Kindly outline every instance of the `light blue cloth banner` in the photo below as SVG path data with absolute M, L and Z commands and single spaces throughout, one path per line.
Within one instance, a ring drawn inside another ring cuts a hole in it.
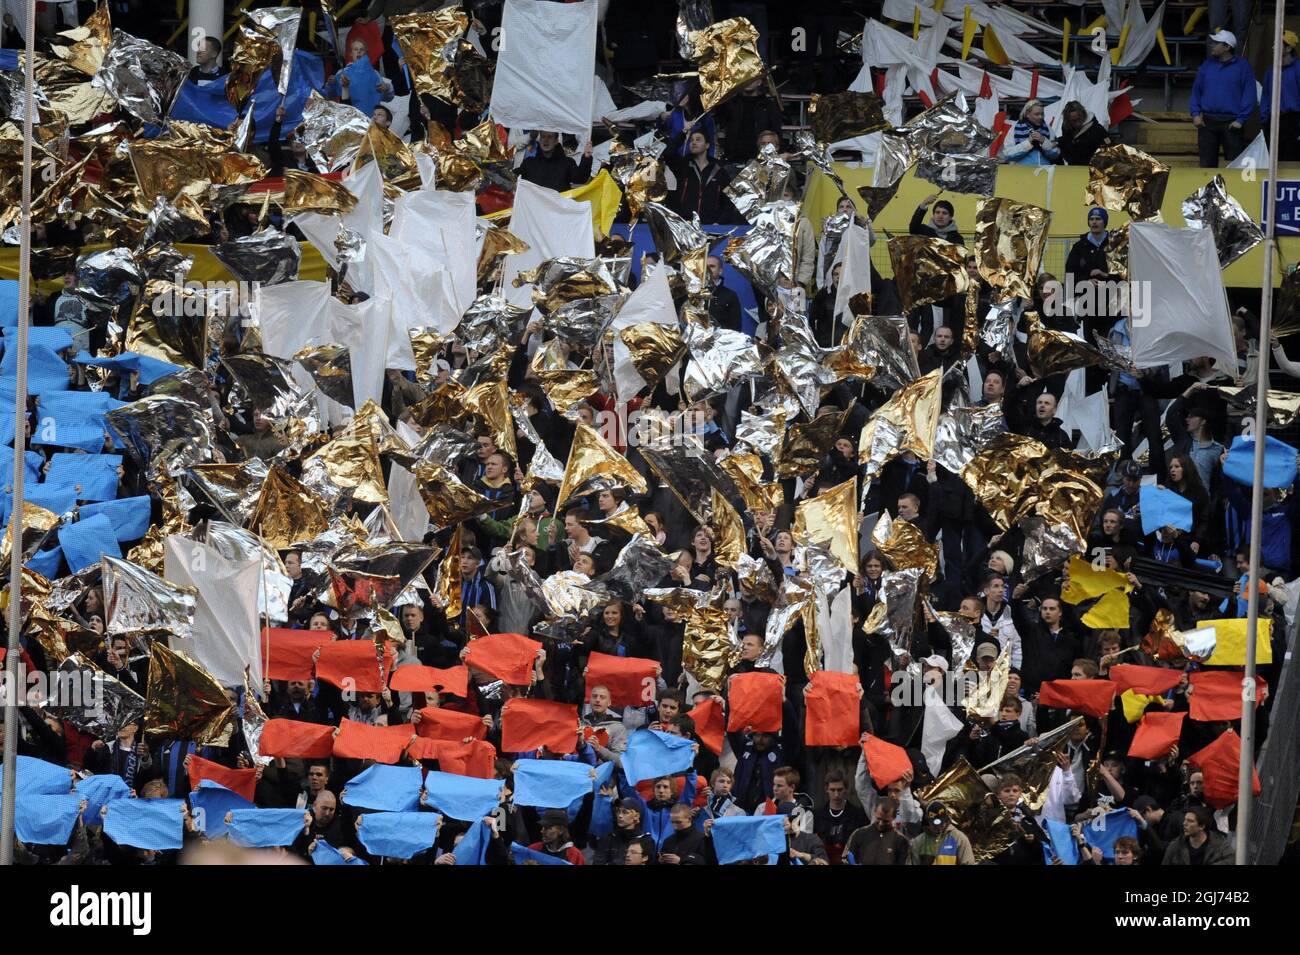
M 120 543 L 138 540 L 144 537 L 148 531 L 151 506 L 150 498 L 146 495 L 88 504 L 81 507 L 79 512 L 82 520 L 99 515 L 107 516 L 114 526 L 116 538 Z
M 1101 849 L 1105 860 L 1113 863 L 1115 842 L 1122 837 L 1137 838 L 1138 831 L 1136 822 L 1129 813 L 1127 807 L 1111 811 L 1084 823 L 1082 829 L 1085 842 L 1090 846 Z
M 1288 488 L 1294 483 L 1297 473 L 1297 450 L 1272 436 L 1266 436 L 1264 453 L 1263 486 L 1267 488 Z M 1234 439 L 1223 467 L 1223 474 L 1242 485 L 1253 486 L 1255 482 L 1254 473 L 1255 442 L 1246 436 L 1239 436 Z
M 711 832 L 718 863 L 722 865 L 785 853 L 788 848 L 784 825 L 785 816 L 773 815 L 769 816 L 731 816 L 715 819 Z
M 180 799 L 137 799 L 114 800 L 104 818 L 104 835 L 120 845 L 148 850 L 163 851 L 181 848 L 183 843 L 183 823 L 182 808 L 185 802 Z
M 346 860 L 340 851 L 322 839 L 316 839 L 314 848 L 310 853 L 310 857 L 313 864 L 318 866 L 333 865 L 369 865 L 366 861 L 355 855 Z
M 1162 527 L 1171 526 L 1180 530 L 1190 532 L 1193 526 L 1193 507 L 1191 501 L 1172 491 L 1144 484 L 1139 491 L 1139 507 L 1143 534 L 1151 534 Z
M 125 405 L 106 392 L 61 391 L 42 394 L 38 405 L 32 438 L 33 444 L 73 448 L 95 453 L 104 451 L 106 435 L 113 440 L 113 447 L 122 447 L 121 442 L 108 426 L 103 413 Z
M 233 810 L 227 833 L 232 842 L 248 848 L 272 848 L 292 845 L 303 832 L 305 824 L 304 819 L 305 810 L 276 808 L 242 808 Z
M 59 543 L 71 574 L 75 574 L 90 566 L 98 564 L 103 555 L 121 559 L 122 555 L 112 522 L 106 515 L 99 514 L 61 526 L 58 532 Z
M 71 793 L 73 785 L 71 771 L 66 767 L 32 757 L 17 755 L 17 792 L 21 795 L 25 793 L 60 795 Z
M 409 859 L 422 852 L 433 849 L 440 818 L 436 812 L 381 812 L 362 815 L 357 830 L 359 839 L 371 855 L 399 859 Z
M 151 386 L 158 379 L 182 370 L 181 366 L 135 352 L 123 352 L 118 355 L 106 358 L 92 356 L 87 352 L 81 351 L 72 359 L 75 363 L 109 369 L 124 377 L 128 372 L 138 372 L 140 385 Z
M 57 546 L 50 550 L 38 551 L 27 560 L 25 566 L 50 580 L 56 579 L 63 564 L 63 558 L 62 549 Z
M 366 769 L 348 782 L 342 793 L 342 802 L 354 807 L 382 811 L 413 811 L 419 808 L 419 799 L 423 769 L 419 767 L 401 767 L 376 764 Z
M 640 729 L 633 732 L 628 740 L 626 750 L 621 759 L 622 768 L 628 783 L 634 786 L 641 781 L 679 774 L 690 770 L 693 766 L 695 757 L 692 740 L 650 729 Z
M 588 830 L 590 835 L 597 838 L 611 832 L 614 824 L 613 815 L 613 801 L 615 796 L 602 795 L 601 790 L 612 785 L 614 773 L 617 767 L 613 761 L 600 763 L 596 770 L 596 778 L 593 782 L 593 804 L 590 824 Z
M 494 779 L 485 780 L 441 772 L 429 772 L 424 782 L 427 798 L 427 805 L 453 819 L 469 822 L 476 821 L 492 813 L 498 807 L 502 781 Z
M 558 858 L 517 843 L 511 843 L 510 851 L 514 864 L 521 865 L 532 863 L 543 865 L 573 865 L 566 859 Z
M 228 828 L 225 819 L 228 812 L 254 808 L 253 804 L 242 796 L 210 779 L 200 780 L 199 787 L 191 792 L 189 796 L 192 816 L 198 829 L 210 839 L 215 839 L 227 834 Z
M 50 328 L 34 328 L 29 331 L 43 334 L 29 335 L 27 365 L 27 395 L 37 395 L 50 391 L 66 391 L 70 388 L 68 363 L 60 356 L 59 352 L 72 346 L 72 337 L 60 329 Z M 17 329 L 5 328 L 4 333 L 4 353 L 0 360 L 0 387 L 16 393 L 16 382 L 18 351 L 17 346 Z
M 56 795 L 29 793 L 18 793 L 15 805 L 15 832 L 18 840 L 27 845 L 65 845 L 70 839 L 80 811 L 81 797 L 75 794 Z
M 63 486 L 47 486 L 43 484 L 24 485 L 24 498 L 27 502 L 45 508 L 59 517 L 76 507 L 76 497 L 74 488 Z M 1 480 L 0 485 L 5 488 L 5 493 L 0 498 L 0 520 L 7 525 L 13 509 L 13 494 L 8 480 Z
M 117 498 L 119 480 L 118 469 L 122 464 L 123 459 L 121 455 L 98 453 L 78 454 L 59 452 L 52 455 L 44 483 L 48 485 L 81 485 L 78 501 L 89 502 L 111 501 Z
M 44 465 L 44 458 L 39 454 L 28 450 L 24 455 L 25 487 L 41 482 L 41 470 Z M 0 447 L 0 483 L 7 487 L 12 485 L 15 450 L 6 444 Z M 11 406 L 10 411 L 10 430 L 12 430 L 13 419 Z
M 1054 859 L 1060 857 L 1062 865 L 1078 865 L 1081 860 L 1077 843 L 1068 824 L 1062 821 L 1043 819 L 1042 824 L 1049 841 L 1043 847 L 1046 864 L 1054 864 Z
M 83 816 L 83 822 L 89 825 L 99 825 L 101 821 L 100 808 L 114 801 L 130 797 L 130 788 L 120 776 L 112 773 L 91 776 L 76 782 L 75 792 L 79 798 L 85 799 L 88 804 Z
M 481 820 L 472 824 L 465 834 L 452 850 L 457 865 L 466 865 L 481 866 L 485 864 L 487 850 L 491 836 L 488 825 Z
M 0 326 L 11 327 L 17 327 L 18 323 L 19 289 L 19 280 L 0 280 Z
M 585 763 L 560 760 L 534 760 L 521 760 L 514 774 L 514 790 L 513 801 L 516 805 L 551 809 L 566 808 L 591 793 L 593 768 Z
M 239 117 L 226 98 L 226 76 L 202 86 L 188 81 L 182 84 L 170 114 L 170 119 L 190 121 L 226 129 Z M 301 123 L 303 107 L 312 91 L 324 88 L 324 71 L 321 57 L 302 51 L 296 51 L 287 94 L 284 101 L 285 115 L 282 126 L 282 135 L 286 135 Z M 254 92 L 254 141 L 260 145 L 267 142 L 281 99 L 272 70 L 268 69 L 262 72 Z

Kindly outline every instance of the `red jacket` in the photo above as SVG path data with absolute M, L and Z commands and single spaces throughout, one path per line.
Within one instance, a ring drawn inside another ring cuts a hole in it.
M 574 865 L 585 865 L 585 859 L 581 851 L 571 843 L 565 848 L 563 857 L 570 863 Z M 527 848 L 535 851 L 544 853 L 548 855 L 556 856 L 557 854 L 549 851 L 545 848 L 544 843 L 539 841 L 532 844 Z

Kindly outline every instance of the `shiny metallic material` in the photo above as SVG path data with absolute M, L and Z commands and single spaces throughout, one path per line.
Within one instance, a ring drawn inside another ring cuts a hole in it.
M 958 193 L 992 197 L 995 193 L 999 161 L 994 157 L 985 154 L 941 153 L 925 150 L 918 156 L 914 171 L 917 178 L 933 183 L 948 191 Z
M 813 135 L 817 142 L 829 144 L 879 131 L 890 126 L 883 113 L 884 103 L 877 94 L 847 91 L 838 93 L 823 94 L 813 93 L 808 109 Z
M 1000 290 L 999 298 L 1032 298 L 1050 228 L 1052 213 L 1042 208 L 1004 198 L 980 200 L 976 205 L 976 258 L 980 275 L 994 288 Z
M 939 239 L 922 236 L 904 235 L 889 239 L 889 251 L 900 298 L 905 312 L 909 313 L 916 308 L 938 302 L 953 295 L 966 292 L 970 280 L 965 265 L 966 249 L 962 246 Z
M 911 522 L 897 518 L 891 520 L 887 514 L 882 514 L 872 531 L 872 545 L 889 563 L 895 571 L 918 568 L 924 571 L 923 581 L 932 582 L 937 579 L 939 545 L 927 541 L 923 533 Z
M 101 560 L 101 584 L 103 592 L 105 613 L 105 635 L 139 638 L 165 633 L 180 638 L 191 638 L 196 602 L 197 591 L 191 587 L 174 584 L 125 560 L 104 556 Z
M 92 84 L 106 91 L 115 99 L 120 107 L 142 122 L 160 124 L 166 120 L 174 100 L 189 71 L 189 66 L 185 59 L 172 52 L 116 29 L 108 50 Z
M 306 146 L 309 157 L 319 170 L 335 172 L 353 163 L 371 126 L 371 119 L 351 105 L 331 102 L 313 90 L 303 109 L 303 122 L 297 131 Z
M 739 17 L 713 23 L 700 31 L 688 34 L 687 40 L 698 68 L 702 107 L 706 112 L 714 109 L 756 79 L 766 75 L 766 69 L 757 50 L 759 33 L 747 19 Z
M 954 474 L 960 474 L 975 456 L 983 450 L 999 435 L 1005 432 L 1005 424 L 1000 402 L 979 407 L 953 407 L 941 414 L 936 432 L 933 460 Z
M 1182 214 L 1188 228 L 1210 230 L 1214 237 L 1221 267 L 1225 269 L 1264 239 L 1263 231 L 1236 199 L 1229 194 L 1222 176 L 1217 174 L 1211 181 L 1183 200 L 1181 208 Z
M 143 734 L 146 739 L 171 739 L 209 745 L 224 746 L 228 744 L 237 718 L 237 707 L 233 692 L 227 693 L 207 669 L 179 653 L 172 651 L 161 641 L 154 641 L 150 646 L 150 665 Z
M 268 227 L 260 232 L 212 247 L 212 254 L 240 281 L 270 286 L 294 280 L 298 277 L 301 258 L 301 247 L 297 240 L 273 227 Z
M 278 45 L 282 61 L 276 80 L 277 91 L 282 97 L 287 94 L 293 67 L 302 9 L 293 7 L 273 7 L 249 10 L 246 15 L 264 32 L 274 37 Z
M 153 476 L 160 472 L 178 476 L 186 467 L 203 462 L 211 457 L 214 430 L 210 412 L 186 400 L 164 395 L 152 395 L 105 413 L 105 420 L 126 446 L 129 451 L 145 464 L 147 474 Z
M 813 497 L 803 500 L 796 506 L 792 530 L 795 542 L 801 546 L 815 545 L 827 549 L 848 574 L 859 574 L 858 543 L 857 479 L 854 477 Z
M 1100 148 L 1094 155 L 1090 164 L 1090 176 L 1083 201 L 1112 211 L 1125 211 L 1135 222 L 1150 219 L 1159 215 L 1170 173 L 1170 166 L 1135 148 L 1124 144 Z

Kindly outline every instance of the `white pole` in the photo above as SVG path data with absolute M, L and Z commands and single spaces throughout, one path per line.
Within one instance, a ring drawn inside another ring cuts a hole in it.
M 1263 508 L 1263 482 L 1265 438 L 1267 432 L 1270 347 L 1273 297 L 1273 263 L 1276 246 L 1275 231 L 1278 152 L 1281 148 L 1279 133 L 1284 5 L 1283 0 L 1275 0 L 1271 77 L 1273 100 L 1269 124 L 1269 144 L 1263 274 L 1262 279 L 1254 445 L 1254 484 L 1252 492 L 1246 659 L 1242 693 L 1241 746 L 1237 807 L 1236 865 L 1249 865 L 1249 827 L 1253 803 L 1256 649 L 1258 624 Z
M 18 707 L 22 701 L 19 689 L 19 634 L 22 619 L 21 596 L 24 465 L 26 442 L 27 349 L 31 295 L 31 240 L 32 158 L 34 99 L 35 18 L 36 0 L 27 0 L 25 27 L 22 193 L 21 202 L 18 321 L 13 490 L 13 512 L 10 529 L 11 539 L 10 581 L 5 669 L 5 681 L 2 791 L 4 808 L 0 812 L 0 865 L 13 864 L 17 753 Z

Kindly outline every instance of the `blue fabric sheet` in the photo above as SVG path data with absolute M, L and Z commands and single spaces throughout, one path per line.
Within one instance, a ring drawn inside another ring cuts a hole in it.
M 57 515 L 62 515 L 72 510 L 76 504 L 76 495 L 73 487 L 61 486 L 47 486 L 43 484 L 24 485 L 24 498 L 27 502 L 44 508 Z M 13 495 L 10 490 L 11 486 L 8 480 L 0 480 L 0 485 L 6 489 L 0 500 L 0 519 L 7 525 L 13 508 Z
M 37 419 L 33 428 L 32 444 L 73 448 L 94 453 L 102 452 L 105 446 L 105 436 L 112 438 L 115 447 L 121 447 L 120 441 L 108 426 L 103 413 L 125 405 L 106 392 L 59 391 L 42 394 L 37 410 Z M 12 403 L 9 415 L 12 419 Z
M 518 843 L 512 843 L 510 849 L 513 862 L 517 865 L 532 863 L 543 865 L 573 865 L 567 860 L 551 856 Z
M 366 861 L 354 855 L 351 859 L 345 859 L 339 851 L 323 839 L 316 839 L 315 847 L 311 852 L 310 857 L 313 864 L 318 866 L 331 865 L 369 865 Z
M 27 368 L 27 395 L 37 395 L 47 392 L 67 391 L 69 387 L 68 366 L 58 352 L 73 346 L 71 336 L 63 330 L 54 328 L 33 328 L 29 330 Z M 0 385 L 4 390 L 16 392 L 16 381 L 18 352 L 17 345 L 17 329 L 5 328 L 4 333 L 4 353 L 0 360 Z
M 487 780 L 468 777 L 442 772 L 429 772 L 423 785 L 427 793 L 427 804 L 450 818 L 468 822 L 477 821 L 493 812 L 498 807 L 502 781 L 493 779 Z
M 122 375 L 133 371 L 138 373 L 140 384 L 147 386 L 151 385 L 160 378 L 182 370 L 181 366 L 135 352 L 126 352 L 107 358 L 95 357 L 84 351 L 77 354 L 73 360 L 79 364 L 111 369 Z
M 52 549 L 42 550 L 35 553 L 26 561 L 25 566 L 50 580 L 54 580 L 58 576 L 63 565 L 63 555 L 61 547 L 56 546 Z
M 111 520 L 102 513 L 63 525 L 58 531 L 59 543 L 70 571 L 74 574 L 98 563 L 103 555 L 121 559 L 122 555 Z
M 1294 483 L 1297 473 L 1296 449 L 1273 437 L 1265 436 L 1263 486 L 1267 488 L 1288 488 Z M 1233 441 L 1223 468 L 1224 475 L 1241 484 L 1254 487 L 1254 441 L 1246 436 L 1237 436 Z
M 226 98 L 226 76 L 202 86 L 188 81 L 183 83 L 170 114 L 170 119 L 191 121 L 225 129 L 239 117 Z M 320 57 L 303 51 L 296 51 L 287 94 L 284 101 L 285 115 L 282 126 L 285 135 L 301 123 L 303 108 L 312 90 L 321 90 L 324 85 L 323 63 Z M 281 100 L 273 71 L 269 69 L 262 72 L 254 92 L 255 143 L 266 144 Z
M 364 814 L 357 830 L 359 839 L 371 855 L 390 858 L 407 859 L 432 848 L 435 842 L 440 816 L 435 812 L 381 812 Z
M 729 816 L 716 819 L 713 824 L 711 834 L 719 864 L 729 864 L 784 853 L 787 847 L 783 815 L 766 816 Z
M 70 839 L 79 814 L 81 797 L 75 794 L 56 795 L 32 793 L 18 793 L 15 805 L 15 832 L 18 840 L 29 845 L 65 845 Z
M 1113 863 L 1115 842 L 1122 837 L 1137 838 L 1138 832 L 1136 822 L 1129 813 L 1128 808 L 1120 808 L 1106 813 L 1083 824 L 1082 830 L 1085 841 L 1089 846 L 1101 849 L 1105 860 Z
M 254 808 L 252 803 L 242 796 L 212 780 L 205 779 L 200 781 L 199 787 L 191 792 L 189 798 L 192 816 L 198 829 L 210 839 L 218 838 L 227 833 L 228 829 L 225 820 L 227 813 L 237 810 Z
M 119 845 L 148 850 L 162 851 L 181 848 L 183 841 L 182 799 L 141 799 L 114 800 L 104 818 L 104 834 Z
M 566 808 L 591 792 L 592 782 L 592 768 L 584 763 L 559 760 L 528 760 L 521 761 L 514 775 L 514 790 L 513 801 L 516 805 L 543 808 Z
M 81 485 L 78 500 L 85 502 L 111 501 L 117 498 L 119 480 L 117 469 L 122 466 L 123 459 L 121 455 L 100 453 L 82 454 L 60 452 L 52 455 L 44 483 L 48 485 Z
M 32 757 L 18 755 L 16 788 L 20 795 L 26 793 L 60 795 L 71 793 L 73 785 L 71 771 L 66 767 Z
M 122 543 L 142 539 L 148 531 L 151 508 L 150 498 L 146 495 L 83 505 L 79 512 L 82 520 L 99 515 L 106 516 L 113 524 L 118 542 Z
M 353 807 L 384 811 L 413 811 L 419 808 L 419 797 L 423 770 L 419 767 L 404 767 L 381 765 L 373 765 L 356 776 L 348 782 L 342 793 L 342 801 Z
M 130 798 L 130 788 L 120 776 L 110 773 L 90 776 L 77 782 L 75 789 L 78 798 L 85 799 L 88 804 L 83 816 L 83 821 L 89 825 L 99 825 L 101 821 L 100 808 L 119 799 Z
M 271 848 L 291 845 L 304 830 L 304 809 L 264 808 L 241 808 L 232 811 L 232 818 L 227 829 L 231 841 L 239 845 L 250 848 Z
M 626 750 L 621 759 L 622 768 L 628 782 L 633 785 L 645 780 L 682 773 L 692 769 L 695 757 L 690 739 L 649 729 L 641 729 L 633 732 L 628 739 Z
M 1078 845 L 1070 829 L 1069 824 L 1061 821 L 1045 819 L 1041 821 L 1048 839 L 1043 848 L 1046 863 L 1051 865 L 1058 856 L 1063 865 L 1078 865 L 1080 861 Z
M 0 280 L 0 326 L 9 327 L 16 327 L 18 323 L 19 285 L 18 280 Z
M 1191 501 L 1172 491 L 1144 484 L 1139 490 L 1139 504 L 1142 530 L 1144 534 L 1150 534 L 1165 526 L 1171 526 L 1183 531 L 1191 532 L 1193 525 L 1193 507 Z
M 481 820 L 471 825 L 463 837 L 452 851 L 458 865 L 468 865 L 481 866 L 485 864 L 487 850 L 491 835 L 488 825 Z

